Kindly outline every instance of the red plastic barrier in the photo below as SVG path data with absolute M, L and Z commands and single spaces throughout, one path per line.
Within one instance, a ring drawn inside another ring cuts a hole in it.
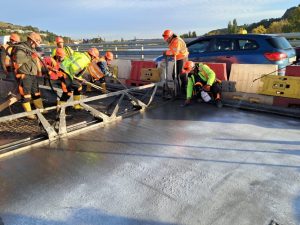
M 274 106 L 287 107 L 300 107 L 300 99 L 289 98 L 274 96 L 273 104 Z
M 156 68 L 156 63 L 152 61 L 132 61 L 131 63 L 131 67 L 130 80 L 132 80 L 139 81 L 141 76 L 141 69 L 144 68 Z
M 207 65 L 215 72 L 218 79 L 223 81 L 227 81 L 227 80 L 226 63 L 213 63 L 205 62 L 203 63 Z
M 286 67 L 285 76 L 293 76 L 300 77 L 300 66 L 288 66 Z

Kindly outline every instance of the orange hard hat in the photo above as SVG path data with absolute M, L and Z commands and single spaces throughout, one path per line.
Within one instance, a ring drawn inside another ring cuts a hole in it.
M 99 57 L 99 52 L 97 48 L 90 48 L 88 51 L 89 54 L 94 57 L 97 58 Z
M 174 32 L 173 34 L 173 31 L 169 30 L 165 30 L 162 35 L 165 41 L 167 41 L 172 35 L 173 37 Z
M 27 37 L 30 39 L 38 46 L 41 44 L 42 40 L 40 34 L 35 32 L 31 32 L 33 33 L 30 33 Z
M 58 36 L 57 38 L 56 36 L 56 40 L 55 38 L 56 43 L 63 43 L 64 41 L 64 39 L 63 38 Z
M 15 42 L 20 42 L 21 40 L 20 41 L 20 36 L 18 34 L 14 33 L 13 32 L 10 36 L 10 41 Z
M 109 60 L 113 60 L 114 57 L 112 52 L 109 51 L 105 53 L 105 58 Z
M 64 58 L 66 54 L 65 53 L 64 49 L 62 48 L 57 48 L 56 50 L 56 54 L 55 55 L 60 57 L 63 58 Z
M 188 73 L 192 71 L 195 66 L 195 63 L 191 61 L 186 61 L 184 64 L 183 68 L 182 73 Z

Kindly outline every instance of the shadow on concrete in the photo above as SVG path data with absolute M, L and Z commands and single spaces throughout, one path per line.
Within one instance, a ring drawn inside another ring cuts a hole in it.
M 161 154 L 155 154 L 135 153 L 121 152 L 113 151 L 115 152 L 101 151 L 97 151 L 89 150 L 91 151 L 79 150 L 70 150 L 70 151 L 78 153 L 94 153 L 98 154 L 115 155 L 121 156 L 136 157 L 143 157 L 154 158 L 163 159 L 182 160 L 195 161 L 204 162 L 208 162 L 224 164 L 235 164 L 252 166 L 265 167 L 271 167 L 289 169 L 300 169 L 300 166 L 295 165 L 279 164 L 259 163 L 254 162 L 236 161 L 224 160 L 206 159 L 194 157 L 186 157 L 169 155 Z M 57 148 L 56 149 L 52 149 L 52 151 L 56 150 L 61 151 L 65 151 L 65 149 L 61 149 Z
M 274 140 L 261 140 L 245 139 L 237 139 L 221 138 L 215 138 L 215 140 L 228 141 L 245 142 L 261 143 L 274 144 L 292 145 L 300 145 L 300 141 L 290 141 Z
M 129 218 L 121 216 L 109 215 L 98 210 L 93 208 L 86 208 L 78 209 L 70 207 L 67 207 L 61 210 L 67 210 L 65 214 L 70 214 L 64 221 L 56 220 L 51 220 L 22 215 L 14 214 L 0 214 L 0 218 L 1 216 L 4 224 L 2 224 L 0 219 L 0 225 L 179 225 L 174 223 L 160 222 L 152 220 L 145 220 L 141 219 Z
M 145 118 L 157 120 L 185 120 L 201 122 L 231 123 L 246 124 L 253 125 L 261 127 L 281 129 L 299 129 L 300 123 L 300 119 L 294 118 L 290 118 L 283 116 L 276 115 L 268 113 L 251 111 L 232 108 L 228 107 L 224 107 L 220 109 L 216 108 L 213 104 L 197 103 L 187 107 L 183 107 L 179 106 L 185 101 L 181 100 L 180 101 L 176 101 L 166 104 L 162 107 L 158 107 L 153 110 L 150 110 L 146 112 Z
M 257 153 L 272 154 L 277 154 L 296 155 L 300 155 L 300 150 L 291 150 L 279 149 L 276 151 L 269 150 L 247 149 L 236 149 L 230 148 L 210 147 L 206 146 L 190 145 L 169 144 L 163 143 L 140 142 L 132 141 L 125 141 L 109 140 L 101 141 L 85 139 L 74 139 L 74 141 L 93 143 L 93 142 L 97 143 L 108 144 L 115 144 L 136 145 L 154 146 L 165 147 L 174 147 L 188 149 L 188 148 L 209 151 L 218 151 L 239 152 Z M 274 142 L 279 142 L 280 144 L 290 144 L 289 141 L 284 141 L 281 143 L 280 141 L 276 141 Z M 296 144 L 297 142 L 292 141 L 292 144 Z M 216 139 L 219 140 L 224 140 L 222 139 Z M 91 151 L 87 151 L 85 152 L 89 152 Z M 255 142 L 255 140 L 252 141 Z M 228 139 L 223 139 L 226 140 Z M 234 139 L 229 139 L 232 140 Z M 261 141 L 256 141 L 259 142 Z M 300 141 L 299 144 L 300 146 Z
M 296 220 L 298 223 L 299 225 L 300 223 L 300 196 L 298 196 L 294 201 L 293 203 L 294 213 Z

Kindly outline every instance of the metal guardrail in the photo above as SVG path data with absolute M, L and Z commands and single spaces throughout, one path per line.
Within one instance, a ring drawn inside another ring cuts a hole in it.
M 110 51 L 113 52 L 116 58 L 122 57 L 123 58 L 138 58 L 142 59 L 147 58 L 154 58 L 162 54 L 162 52 L 168 48 L 167 44 L 161 39 L 147 39 L 143 40 L 139 40 L 119 42 L 90 43 L 84 44 L 72 45 L 68 45 L 77 51 L 87 51 L 90 47 L 95 47 L 102 52 Z M 300 46 L 300 33 L 281 33 L 276 35 L 282 36 L 288 39 L 292 46 L 297 47 L 295 46 Z M 50 55 L 50 51 L 51 52 L 55 46 L 47 46 L 43 48 L 46 55 Z M 187 38 L 184 39 L 187 43 L 197 38 Z

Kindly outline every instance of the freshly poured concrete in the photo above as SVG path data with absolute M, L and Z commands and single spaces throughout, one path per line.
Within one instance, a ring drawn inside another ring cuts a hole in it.
M 122 224 L 135 225 L 139 224 L 160 225 L 182 224 L 209 225 L 268 225 L 272 219 L 283 225 L 295 225 L 300 223 L 300 121 L 295 119 L 238 110 L 228 108 L 218 109 L 210 105 L 198 104 L 182 109 L 179 102 L 174 102 L 99 129 L 85 132 L 42 147 L 36 147 L 29 151 L 0 161 L 0 216 L 5 225 L 92 225 L 96 224 L 111 225 Z

